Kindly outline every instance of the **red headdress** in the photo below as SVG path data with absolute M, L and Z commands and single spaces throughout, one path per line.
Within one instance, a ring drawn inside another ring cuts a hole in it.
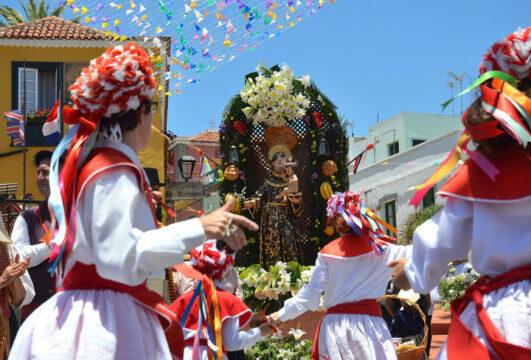
M 64 108 L 63 113 L 65 123 L 73 126 L 57 147 L 52 158 L 50 181 L 51 193 L 49 202 L 53 217 L 58 224 L 58 229 L 53 240 L 54 246 L 50 257 L 52 264 L 49 271 L 55 269 L 63 251 L 67 253 L 72 248 L 75 232 L 75 221 L 70 220 L 75 208 L 74 192 L 78 172 L 89 153 L 96 136 L 95 132 L 102 117 L 108 117 L 124 111 L 138 109 L 144 100 L 149 100 L 154 95 L 156 84 L 153 75 L 149 56 L 137 45 L 133 43 L 108 48 L 105 53 L 90 62 L 89 67 L 84 68 L 74 84 L 70 87 L 71 97 L 74 103 L 74 109 Z M 62 173 L 58 177 L 58 158 L 69 148 Z M 47 235 L 47 241 L 50 241 L 51 235 Z
M 481 88 L 481 107 L 493 116 L 493 120 L 478 124 L 468 124 L 468 111 L 462 117 L 465 130 L 447 158 L 427 181 L 420 185 L 414 187 L 417 191 L 409 203 L 417 207 L 424 196 L 435 184 L 449 174 L 458 163 L 463 152 L 467 154 L 493 182 L 499 171 L 481 152 L 468 150 L 467 145 L 471 139 L 479 141 L 496 137 L 505 133 L 512 137 L 525 148 L 531 140 L 531 99 L 517 89 L 518 80 L 531 79 L 531 27 L 524 29 L 520 29 L 494 44 L 483 57 L 484 61 L 480 66 L 480 76 L 473 84 L 458 95 L 443 104 L 443 109 L 455 98 L 464 94 L 478 86 Z
M 381 254 L 383 250 L 379 244 L 382 241 L 390 242 L 394 243 L 395 238 L 387 236 L 380 228 L 381 225 L 396 234 L 398 230 L 388 224 L 377 216 L 372 210 L 366 208 L 364 204 L 361 195 L 350 191 L 344 193 L 338 192 L 334 194 L 329 198 L 327 206 L 327 215 L 331 218 L 341 215 L 353 231 L 354 231 L 361 237 L 367 233 L 372 248 L 377 254 Z
M 234 265 L 234 258 L 223 250 L 219 251 L 216 247 L 216 240 L 210 240 L 201 246 L 191 251 L 191 262 L 192 267 L 203 274 L 210 276 L 214 280 L 221 280 L 222 276 L 226 273 L 230 266 Z

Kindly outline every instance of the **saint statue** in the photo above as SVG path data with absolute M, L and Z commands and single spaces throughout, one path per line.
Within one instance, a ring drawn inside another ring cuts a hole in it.
M 274 128 L 268 127 L 265 133 L 266 141 L 269 147 L 268 158 L 271 163 L 271 170 L 263 183 L 249 201 L 244 202 L 244 209 L 250 211 L 258 220 L 260 226 L 259 233 L 260 264 L 266 269 L 278 261 L 295 261 L 300 262 L 301 253 L 298 242 L 299 241 L 297 219 L 303 212 L 302 195 L 295 186 L 297 177 L 293 171 L 296 164 L 292 158 L 291 150 L 297 145 L 298 138 L 295 132 L 287 126 Z

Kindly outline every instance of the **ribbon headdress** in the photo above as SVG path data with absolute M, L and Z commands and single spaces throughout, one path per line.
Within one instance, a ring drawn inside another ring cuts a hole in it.
M 125 111 L 138 109 L 143 101 L 151 99 L 156 85 L 153 75 L 149 56 L 136 44 L 130 43 L 125 46 L 110 47 L 99 57 L 91 61 L 89 67 L 84 68 L 74 84 L 70 87 L 71 97 L 74 103 L 74 108 L 63 108 L 63 118 L 66 124 L 73 125 L 61 141 L 52 155 L 49 181 L 51 191 L 49 202 L 53 223 L 52 232 L 45 236 L 46 243 L 52 242 L 53 246 L 50 258 L 50 273 L 55 270 L 63 254 L 68 254 L 73 245 L 76 225 L 76 203 L 75 194 L 78 172 L 89 154 L 97 138 L 97 130 L 101 119 Z M 63 169 L 59 176 L 59 157 L 68 150 Z
M 223 350 L 221 328 L 222 323 L 220 307 L 216 293 L 215 283 L 223 277 L 234 263 L 234 259 L 232 255 L 227 254 L 225 250 L 218 250 L 216 247 L 216 241 L 212 240 L 191 251 L 191 258 L 190 265 L 195 269 L 204 275 L 195 290 L 185 310 L 181 319 L 181 327 L 185 327 L 186 320 L 189 314 L 195 301 L 199 301 L 199 311 L 197 332 L 194 339 L 192 355 L 192 359 L 199 359 L 200 334 L 203 333 L 208 342 L 208 348 L 207 348 L 209 359 L 223 359 Z
M 458 163 L 463 152 L 469 155 L 472 160 L 493 180 L 499 171 L 484 155 L 477 151 L 471 151 L 467 149 L 467 145 L 471 139 L 478 141 L 490 139 L 506 133 L 525 148 L 531 140 L 531 99 L 517 89 L 517 81 L 531 80 L 531 27 L 517 31 L 493 45 L 483 57 L 484 62 L 480 66 L 480 77 L 469 87 L 455 97 L 442 104 L 443 109 L 456 98 L 479 86 L 481 90 L 481 107 L 493 116 L 493 120 L 478 124 L 468 124 L 468 111 L 461 117 L 465 128 L 458 141 L 446 159 L 429 178 L 426 182 L 415 187 L 416 192 L 409 204 L 417 207 L 422 199 L 433 186 L 451 172 Z
M 331 218 L 341 215 L 350 227 L 361 237 L 364 232 L 369 236 L 370 244 L 375 253 L 379 255 L 383 253 L 383 249 L 379 243 L 382 241 L 395 243 L 396 238 L 384 234 L 379 225 L 381 225 L 396 234 L 398 230 L 381 219 L 371 210 L 365 207 L 361 195 L 348 191 L 344 193 L 339 192 L 334 194 L 329 198 L 327 206 L 327 216 Z

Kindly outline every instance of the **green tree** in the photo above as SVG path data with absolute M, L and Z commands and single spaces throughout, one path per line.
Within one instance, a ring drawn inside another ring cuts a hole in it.
M 413 238 L 413 234 L 417 227 L 432 217 L 442 209 L 444 205 L 437 204 L 433 204 L 423 209 L 411 212 L 401 225 L 399 230 L 398 237 L 399 243 L 404 244 L 411 244 Z
M 26 5 L 20 0 L 18 0 L 23 9 L 25 16 L 17 10 L 9 6 L 5 5 L 0 6 L 0 27 L 19 24 L 20 23 L 31 22 L 40 19 L 53 16 L 57 17 L 61 17 L 66 6 L 66 2 L 51 11 L 49 5 L 47 5 L 45 0 L 40 0 L 38 6 L 35 0 L 27 0 Z

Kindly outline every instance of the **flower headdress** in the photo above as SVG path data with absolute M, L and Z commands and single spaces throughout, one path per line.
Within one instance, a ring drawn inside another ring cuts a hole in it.
M 396 238 L 391 237 L 384 234 L 379 225 L 383 226 L 396 234 L 398 230 L 388 224 L 377 216 L 372 210 L 366 208 L 364 204 L 361 195 L 350 191 L 343 193 L 339 192 L 334 194 L 329 198 L 327 206 L 327 215 L 331 218 L 338 216 L 342 216 L 349 226 L 355 232 L 361 237 L 364 233 L 368 235 L 370 244 L 376 254 L 382 254 L 383 250 L 379 242 L 384 241 L 394 243 Z
M 435 184 L 449 174 L 458 163 L 463 152 L 468 154 L 473 161 L 494 181 L 499 171 L 484 155 L 477 151 L 471 151 L 467 149 L 467 145 L 471 139 L 478 141 L 494 138 L 503 134 L 507 134 L 525 148 L 531 140 L 531 99 L 517 89 L 518 81 L 531 79 L 531 27 L 517 31 L 494 44 L 483 57 L 483 62 L 480 66 L 480 77 L 469 87 L 455 97 L 442 104 L 443 109 L 456 98 L 470 91 L 479 85 L 481 89 L 481 105 L 484 110 L 492 115 L 493 120 L 478 124 L 469 124 L 468 119 L 468 110 L 461 119 L 466 129 L 461 135 L 448 157 L 430 177 L 427 181 L 413 188 L 417 190 L 409 204 L 417 207 L 424 196 Z
M 216 240 L 210 240 L 201 246 L 193 250 L 192 249 L 190 263 L 195 269 L 203 274 L 208 275 L 214 280 L 220 280 L 223 276 L 234 263 L 234 259 L 232 255 L 227 254 L 226 251 L 216 249 Z
M 66 123 L 73 126 L 59 143 L 52 156 L 50 178 L 51 195 L 49 200 L 52 216 L 52 231 L 45 236 L 46 243 L 52 241 L 52 234 L 57 223 L 58 228 L 53 239 L 53 247 L 50 257 L 51 265 L 49 271 L 53 272 L 64 252 L 68 254 L 73 245 L 75 233 L 75 221 L 69 221 L 75 207 L 74 191 L 78 173 L 94 144 L 100 120 L 123 111 L 138 109 L 144 100 L 149 100 L 153 96 L 156 83 L 153 76 L 149 57 L 137 44 L 132 43 L 108 48 L 105 53 L 90 62 L 88 67 L 84 68 L 74 84 L 70 87 L 71 97 L 74 103 L 74 109 L 63 108 L 63 118 Z M 68 149 L 68 153 L 60 177 L 58 160 Z M 55 112 L 49 116 L 56 116 Z

